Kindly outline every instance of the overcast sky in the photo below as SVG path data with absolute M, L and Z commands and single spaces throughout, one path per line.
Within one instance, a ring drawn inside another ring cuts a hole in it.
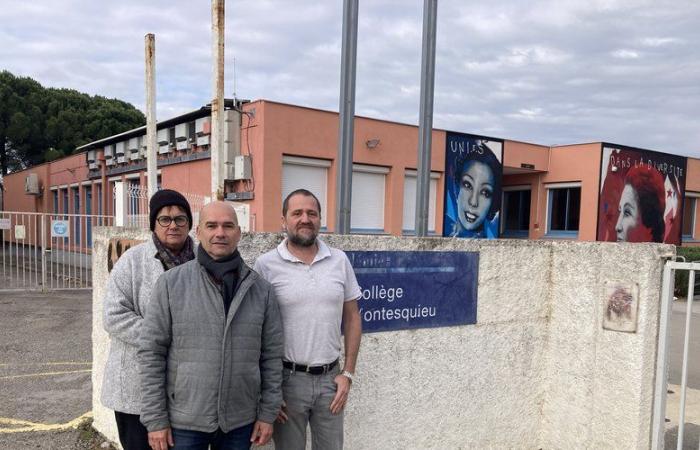
M 604 141 L 700 158 L 700 2 L 696 0 L 558 0 L 502 1 L 440 0 L 438 7 L 437 56 L 434 113 L 434 127 L 548 145 Z M 0 0 L 0 69 L 33 78 L 47 86 L 72 88 L 88 93 L 123 99 L 144 110 L 144 34 L 151 32 L 156 34 L 157 113 L 159 121 L 202 106 L 211 97 L 211 67 L 210 2 L 206 0 L 42 0 L 22 1 Z M 226 1 L 226 96 L 234 93 L 234 57 L 237 98 L 266 99 L 337 111 L 339 96 L 342 0 Z M 422 0 L 360 0 L 356 114 L 417 125 L 420 88 Z

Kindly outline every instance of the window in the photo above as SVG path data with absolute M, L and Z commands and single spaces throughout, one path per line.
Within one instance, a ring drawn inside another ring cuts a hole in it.
M 68 188 L 62 190 L 62 201 L 63 213 L 68 215 L 69 211 L 68 192 Z M 66 217 L 64 217 L 64 221 L 65 220 L 69 219 Z
M 389 172 L 388 168 L 377 166 L 354 164 L 352 178 L 351 221 L 351 231 L 356 232 L 371 233 L 384 232 L 384 215 L 386 174 Z
M 73 195 L 73 210 L 74 214 L 80 214 L 80 192 L 78 187 L 71 188 Z M 74 229 L 75 243 L 79 245 L 81 241 L 80 232 L 80 217 L 75 216 L 73 217 Z
M 87 247 L 92 247 L 92 222 L 93 218 L 89 216 L 92 214 L 92 187 L 88 185 L 84 187 L 85 203 L 85 213 L 88 217 L 85 218 L 86 236 L 86 241 Z
M 569 183 L 565 184 L 558 184 L 546 186 L 548 190 L 548 205 L 547 235 L 557 237 L 577 237 L 579 228 L 580 206 L 581 190 L 580 183 Z
M 697 200 L 700 194 L 690 193 L 686 192 L 683 206 L 682 239 L 687 241 L 696 239 L 695 233 Z
M 59 213 L 59 193 L 57 189 L 52 191 L 53 201 L 53 213 L 55 214 Z
M 103 214 L 102 207 L 103 209 L 102 188 L 102 184 L 95 184 L 96 188 L 97 206 L 97 212 L 98 216 Z M 101 220 L 97 223 L 101 224 Z
M 142 201 L 142 191 L 140 185 L 140 180 L 137 178 L 133 179 L 130 179 L 127 181 L 128 185 L 128 195 L 129 209 L 127 213 L 128 215 L 133 216 L 141 214 L 144 214 L 140 209 Z M 145 214 L 149 214 L 147 210 Z
M 107 202 L 110 209 L 108 214 L 116 217 L 116 210 L 117 212 L 116 203 L 116 183 L 121 182 L 121 178 L 111 182 L 109 184 L 108 198 L 111 197 L 111 202 Z
M 313 193 L 318 199 L 321 205 L 321 227 L 326 229 L 327 223 L 327 216 L 329 212 L 327 208 L 327 188 L 328 170 L 331 164 L 330 161 L 326 160 L 288 156 L 283 156 L 282 179 L 282 201 L 290 193 L 298 189 L 305 189 Z
M 529 233 L 531 194 L 530 188 L 516 187 L 504 187 L 502 210 L 503 217 L 501 223 L 501 233 L 506 237 L 522 237 L 527 238 Z
M 413 170 L 406 170 L 404 181 L 403 208 L 403 218 L 402 229 L 404 233 L 412 234 L 415 233 L 415 213 L 416 201 L 417 179 L 417 171 Z M 431 172 L 429 186 L 430 191 L 429 196 L 428 229 L 428 233 L 435 233 L 437 188 L 440 174 L 436 172 Z

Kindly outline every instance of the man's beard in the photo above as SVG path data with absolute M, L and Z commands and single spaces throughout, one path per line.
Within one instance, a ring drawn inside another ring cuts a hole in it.
M 288 238 L 291 243 L 298 246 L 303 247 L 309 247 L 314 245 L 317 237 L 317 232 L 312 232 L 311 236 L 305 237 L 297 233 L 292 232 L 288 232 Z

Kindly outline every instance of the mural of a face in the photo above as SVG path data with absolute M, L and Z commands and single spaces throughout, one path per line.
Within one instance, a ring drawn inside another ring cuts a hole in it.
M 631 185 L 626 184 L 621 194 L 618 209 L 619 214 L 615 229 L 616 229 L 617 241 L 622 242 L 628 241 L 629 233 L 639 225 L 640 213 L 639 204 L 635 190 Z
M 487 217 L 493 201 L 494 187 L 495 180 L 493 172 L 489 166 L 479 161 L 471 161 L 465 165 L 465 169 L 461 174 L 459 195 L 458 196 L 459 220 L 463 228 L 470 231 L 479 229 Z

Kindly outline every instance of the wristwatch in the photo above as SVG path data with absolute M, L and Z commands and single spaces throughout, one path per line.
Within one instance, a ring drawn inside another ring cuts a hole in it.
M 341 373 L 341 375 L 346 377 L 347 378 L 352 382 L 354 378 L 354 375 L 350 372 L 346 370 L 343 370 Z

